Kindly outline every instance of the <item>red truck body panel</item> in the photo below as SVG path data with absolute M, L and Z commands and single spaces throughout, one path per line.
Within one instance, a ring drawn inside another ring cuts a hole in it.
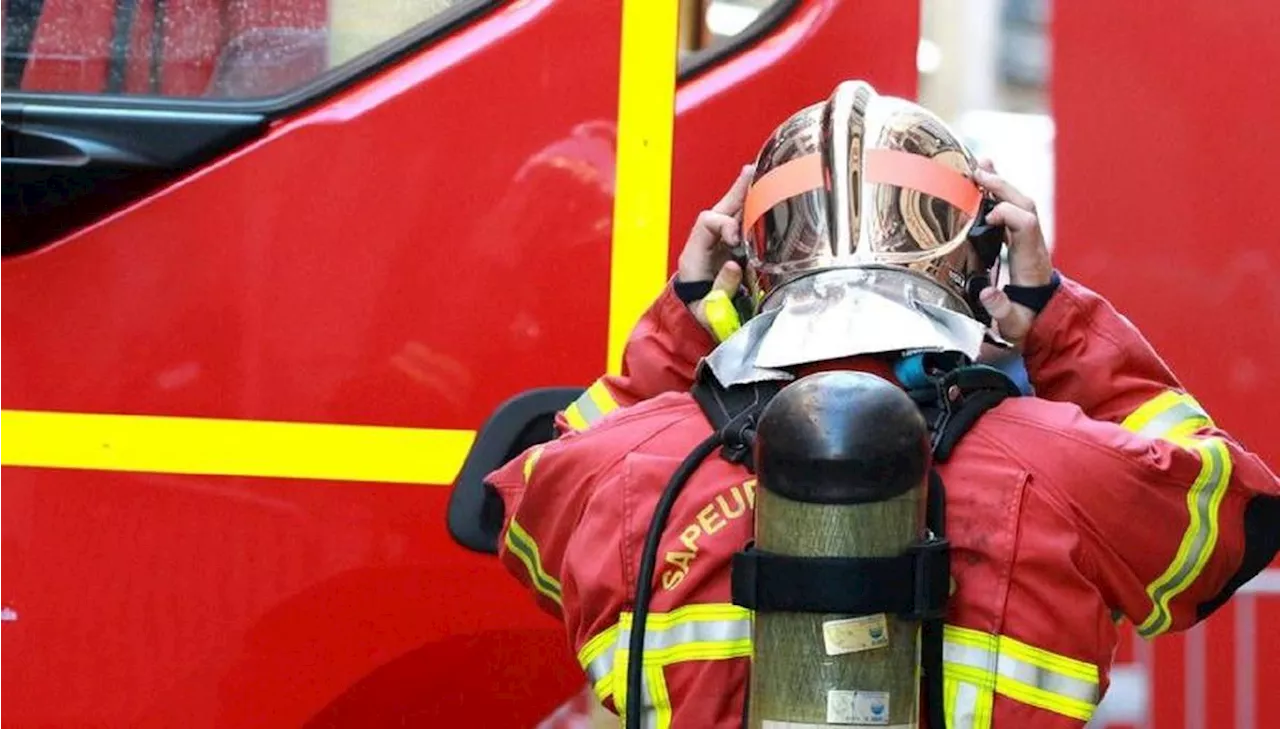
M 534 386 L 588 384 L 605 368 L 618 85 L 620 2 L 545 0 L 503 6 L 402 62 L 279 124 L 261 138 L 67 238 L 3 262 L 4 409 L 474 430 L 503 399 Z M 4 606 L 17 618 L 3 625 L 5 726 L 371 726 L 403 721 L 428 726 L 532 726 L 585 684 L 558 624 L 538 610 L 493 559 L 456 546 L 444 528 L 449 486 L 5 467 L 3 501 Z M 803 2 L 767 37 L 680 86 L 677 99 L 671 248 L 677 251 L 698 210 L 716 200 L 771 129 L 796 108 L 824 97 L 842 77 L 865 76 L 889 92 L 914 96 L 917 9 L 889 0 L 858 2 Z

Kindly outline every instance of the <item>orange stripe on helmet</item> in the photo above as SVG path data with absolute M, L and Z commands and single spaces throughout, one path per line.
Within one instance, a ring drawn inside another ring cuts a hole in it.
M 872 149 L 867 151 L 863 177 L 868 183 L 891 184 L 942 199 L 970 215 L 978 213 L 982 192 L 970 179 L 952 168 L 932 159 L 900 150 Z M 813 153 L 789 161 L 769 171 L 753 184 L 748 191 L 744 205 L 743 228 L 748 231 L 768 211 L 776 205 L 792 197 L 824 187 L 826 183 L 820 153 Z
M 750 230 L 762 215 L 779 203 L 790 198 L 826 186 L 820 153 L 813 153 L 789 161 L 769 171 L 754 183 L 748 191 L 744 204 L 743 219 L 744 230 Z
M 981 201 L 981 192 L 975 184 L 961 173 L 948 166 L 929 158 L 903 151 L 886 149 L 867 149 L 864 171 L 865 179 L 869 183 L 889 184 L 917 191 L 943 200 L 971 215 L 977 214 Z

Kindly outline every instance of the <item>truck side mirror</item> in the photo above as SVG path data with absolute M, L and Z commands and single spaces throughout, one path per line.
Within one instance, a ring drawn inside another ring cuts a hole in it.
M 481 553 L 497 554 L 504 513 L 502 501 L 496 492 L 483 481 L 486 476 L 530 447 L 556 438 L 554 422 L 556 413 L 564 409 L 584 392 L 584 388 L 535 388 L 514 396 L 501 404 L 481 427 L 456 479 L 447 509 L 447 527 L 452 538 L 462 546 Z

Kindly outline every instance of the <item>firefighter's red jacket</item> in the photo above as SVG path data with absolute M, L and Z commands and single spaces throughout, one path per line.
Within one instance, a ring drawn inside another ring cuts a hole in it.
M 945 707 L 949 727 L 1082 727 L 1106 689 L 1120 619 L 1128 619 L 1144 637 L 1185 629 L 1206 616 L 1275 555 L 1280 481 L 1260 460 L 1216 426 L 1131 324 L 1096 294 L 1066 277 L 1025 341 L 1025 359 L 1037 397 L 1011 398 L 980 418 L 940 470 L 946 489 L 955 591 L 949 605 L 944 647 Z M 750 653 L 750 613 L 730 602 L 730 558 L 752 537 L 755 482 L 744 468 L 713 456 L 696 471 L 677 502 L 662 539 L 646 640 L 645 696 L 625 697 L 625 664 L 635 579 L 642 543 L 657 500 L 680 461 L 713 431 L 688 392 L 695 364 L 714 344 L 668 287 L 632 334 L 623 376 L 602 378 L 562 415 L 563 437 L 532 449 L 488 477 L 507 507 L 500 558 L 546 609 L 563 620 L 582 667 L 604 704 L 620 712 L 628 700 L 643 700 L 650 726 L 738 729 L 741 719 Z

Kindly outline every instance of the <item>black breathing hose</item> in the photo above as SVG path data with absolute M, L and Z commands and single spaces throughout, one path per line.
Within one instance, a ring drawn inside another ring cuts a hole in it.
M 645 538 L 637 578 L 628 653 L 625 718 L 625 729 L 641 729 L 643 694 L 643 656 L 646 625 L 653 588 L 653 579 L 660 540 L 677 497 L 696 468 L 718 447 L 724 443 L 724 433 L 717 432 L 702 442 L 687 456 L 673 475 L 658 501 Z

